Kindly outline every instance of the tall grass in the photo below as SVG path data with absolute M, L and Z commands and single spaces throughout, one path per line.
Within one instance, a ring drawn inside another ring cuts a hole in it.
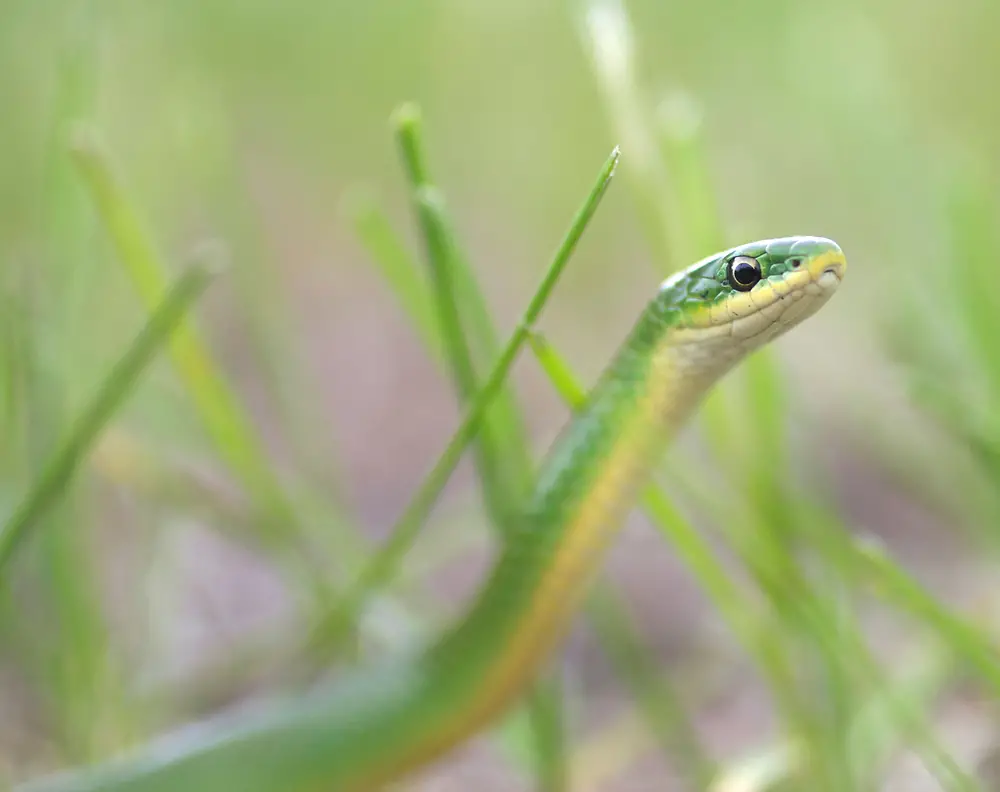
M 2 254 L 12 264 L 0 278 L 0 633 L 3 665 L 35 723 L 5 760 L 0 749 L 0 777 L 13 781 L 56 767 L 95 762 L 168 726 L 262 689 L 294 691 L 319 674 L 393 650 L 411 633 L 426 634 L 439 623 L 426 583 L 471 547 L 502 541 L 532 480 L 531 418 L 508 376 L 524 344 L 569 415 L 587 393 L 574 369 L 589 363 L 556 341 L 537 322 L 600 202 L 619 159 L 615 150 L 547 268 L 511 261 L 510 281 L 529 272 L 540 285 L 512 328 L 504 328 L 483 277 L 490 254 L 468 230 L 480 223 L 469 197 L 513 188 L 491 171 L 489 152 L 502 139 L 482 130 L 482 171 L 463 183 L 436 141 L 459 116 L 431 93 L 425 136 L 415 105 L 392 117 L 405 188 L 399 189 L 398 163 L 385 176 L 415 219 L 414 240 L 394 216 L 394 198 L 350 204 L 349 226 L 381 278 L 375 282 L 449 384 L 460 413 L 458 430 L 383 544 L 366 537 L 361 514 L 355 514 L 340 475 L 351 461 L 317 452 L 321 399 L 301 391 L 312 381 L 282 349 L 294 340 L 294 317 L 271 286 L 257 284 L 240 258 L 245 253 L 267 262 L 268 222 L 295 226 L 297 211 L 259 198 L 242 176 L 246 166 L 211 111 L 210 92 L 189 100 L 182 74 L 162 101 L 128 109 L 175 121 L 181 144 L 203 153 L 174 190 L 185 195 L 139 208 L 151 180 L 134 141 L 167 133 L 124 122 L 101 101 L 104 31 L 142 29 L 142 14 L 110 24 L 99 3 L 75 3 L 61 36 L 59 76 L 50 101 L 43 185 L 36 218 L 18 204 L 0 222 Z M 906 759 L 916 758 L 940 789 L 989 789 L 977 777 L 976 756 L 939 723 L 938 711 L 959 686 L 991 701 L 1000 693 L 1000 663 L 988 627 L 992 601 L 972 614 L 951 607 L 891 550 L 868 537 L 847 503 L 814 485 L 836 474 L 812 448 L 826 440 L 812 431 L 808 387 L 781 348 L 758 354 L 720 388 L 641 498 L 644 525 L 677 557 L 726 631 L 725 649 L 692 663 L 719 667 L 768 702 L 742 756 L 720 747 L 701 719 L 719 684 L 659 658 L 615 577 L 602 576 L 580 616 L 624 694 L 599 728 L 585 722 L 586 696 L 571 663 L 544 669 L 527 701 L 486 738 L 514 782 L 534 789 L 624 789 L 625 779 L 652 759 L 688 788 L 729 792 L 767 789 L 884 789 Z M 921 499 L 959 526 L 991 564 L 1000 499 L 996 498 L 1000 438 L 993 410 L 1000 386 L 992 265 L 998 215 L 993 181 L 977 165 L 940 179 L 934 207 L 944 240 L 933 264 L 884 284 L 895 296 L 878 339 L 900 367 L 915 413 L 898 422 L 872 399 L 868 447 Z M 644 39 L 621 2 L 582 4 L 576 29 L 596 86 L 587 85 L 587 114 L 596 115 L 595 95 L 616 140 L 622 141 L 622 181 L 631 189 L 602 211 L 632 220 L 659 277 L 741 239 L 766 212 L 740 211 L 732 193 L 769 200 L 768 184 L 751 193 L 728 180 L 741 158 L 712 140 L 719 115 L 699 104 L 701 86 L 646 89 L 648 68 L 661 54 L 639 50 Z M 145 689 L 133 632 L 116 624 L 121 608 L 107 603 L 121 536 L 140 542 L 147 522 L 165 531 L 195 516 L 208 529 L 248 548 L 291 592 L 291 617 L 230 643 L 222 658 Z M 228 206 L 237 245 L 235 302 L 249 327 L 247 345 L 281 402 L 279 431 L 296 450 L 280 462 L 217 337 L 199 328 L 187 311 L 206 281 L 201 267 L 174 278 L 163 237 L 199 214 L 195 208 L 217 200 Z M 268 80 L 303 74 L 314 66 L 290 14 L 277 24 L 265 9 L 236 19 L 217 6 L 163 13 L 165 41 L 196 41 L 211 20 L 255 41 L 246 52 L 232 49 L 234 91 L 258 89 L 261 53 L 283 52 Z M 448 478 L 468 449 L 483 506 L 433 511 Z M 548 161 L 532 162 L 531 187 L 540 195 L 525 217 L 566 208 Z M 345 181 L 379 178 L 383 160 L 332 153 Z M 413 18 L 358 8 L 386 40 L 411 34 Z M 106 120 L 119 133 L 117 146 L 75 138 L 79 117 Z M 120 530 L 104 530 L 109 497 L 129 499 L 133 521 Z M 929 458 L 912 455 L 906 425 L 937 438 Z M 221 489 L 176 460 L 179 454 L 228 475 Z M 838 302 L 860 300 L 849 284 L 867 266 L 847 246 L 852 269 Z M 307 140 L 325 110 L 300 111 L 308 121 L 283 142 Z M 887 653 L 871 616 L 905 637 Z M 11 16 L 10 30 L 40 28 L 30 8 Z M 606 237 L 589 237 L 582 258 L 605 256 Z M 620 273 L 603 265 L 590 280 L 609 290 Z M 123 404 L 144 371 L 147 384 L 131 413 Z M 121 337 L 146 324 L 121 358 Z M 783 48 L 755 52 L 752 70 Z M 824 137 L 795 142 L 822 154 Z M 757 104 L 782 115 L 764 88 Z M 11 119 L 11 152 L 25 135 Z M 674 41 L 670 56 L 684 62 L 684 42 Z M 150 365 L 162 346 L 171 367 Z M 493 537 L 468 527 L 486 518 Z M 21 62 L 9 43 L 0 61 Z

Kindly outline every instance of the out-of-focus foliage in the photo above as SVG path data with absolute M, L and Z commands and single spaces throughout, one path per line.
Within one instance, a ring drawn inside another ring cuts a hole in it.
M 672 455 L 663 477 L 683 516 L 657 491 L 645 503 L 676 549 L 645 529 L 629 529 L 567 655 L 564 712 L 574 789 L 612 789 L 656 747 L 696 759 L 695 776 L 720 759 L 722 792 L 751 766 L 725 773 L 736 755 L 759 751 L 765 773 L 787 774 L 801 749 L 822 760 L 807 779 L 841 786 L 908 767 L 887 759 L 901 739 L 948 788 L 965 788 L 969 775 L 997 736 L 980 706 L 940 692 L 973 667 L 974 690 L 998 692 L 983 637 L 944 610 L 950 600 L 976 625 L 993 620 L 1000 423 L 996 260 L 1000 106 L 995 96 L 1000 5 L 987 2 L 628 2 L 631 29 L 620 28 L 615 3 L 437 0 L 347 2 L 7 0 L 0 25 L 0 511 L 4 523 L 145 317 L 141 278 L 171 279 L 205 239 L 222 244 L 233 265 L 196 311 L 200 331 L 183 362 L 157 361 L 0 582 L 0 779 L 90 760 L 260 689 L 293 688 L 301 647 L 401 512 L 457 423 L 424 263 L 388 118 L 405 99 L 421 106 L 430 173 L 446 197 L 447 219 L 492 316 L 466 311 L 473 351 L 503 346 L 601 160 L 621 142 L 624 168 L 543 315 L 551 367 L 592 381 L 662 277 L 720 245 L 796 232 L 834 237 L 849 255 L 849 275 L 834 302 L 726 388 Z M 356 646 L 361 662 L 427 633 L 462 606 L 479 577 L 490 535 L 471 467 L 461 471 L 395 580 L 371 602 Z M 99 131 L 159 267 L 137 272 L 102 220 L 69 153 L 82 128 Z M 441 771 L 497 790 L 528 782 L 533 731 L 515 717 L 504 725 L 501 760 L 472 753 Z M 536 451 L 542 451 L 568 413 L 531 359 L 511 376 Z M 927 596 L 879 550 L 849 540 L 874 535 L 942 600 Z M 688 532 L 702 529 L 727 548 L 716 563 Z M 870 595 L 910 615 L 906 622 L 861 602 Z M 891 672 L 878 671 L 861 632 Z M 748 656 L 765 684 L 745 679 Z

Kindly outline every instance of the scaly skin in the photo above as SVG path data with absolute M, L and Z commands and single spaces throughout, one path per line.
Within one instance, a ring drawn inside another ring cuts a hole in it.
M 21 792 L 188 792 L 211 790 L 242 792 L 363 792 L 377 789 L 430 762 L 489 723 L 519 695 L 560 640 L 595 569 L 663 449 L 715 382 L 744 357 L 816 311 L 838 287 L 847 263 L 837 244 L 817 237 L 792 237 L 747 244 L 705 259 L 665 281 L 582 409 L 557 441 L 543 465 L 517 535 L 508 544 L 468 614 L 423 652 L 349 677 L 306 701 L 271 707 L 231 728 L 214 722 L 155 745 L 140 754 L 89 772 L 70 774 L 25 787 Z M 734 289 L 728 266 L 741 255 L 757 261 L 762 279 L 747 291 Z

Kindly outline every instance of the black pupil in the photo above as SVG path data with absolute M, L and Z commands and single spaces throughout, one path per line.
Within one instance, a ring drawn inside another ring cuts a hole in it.
M 744 286 L 748 286 L 754 284 L 759 277 L 757 269 L 754 265 L 747 261 L 741 261 L 736 263 L 732 270 L 732 275 L 737 284 Z

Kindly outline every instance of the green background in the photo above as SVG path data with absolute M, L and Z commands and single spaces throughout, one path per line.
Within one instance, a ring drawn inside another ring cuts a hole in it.
M 0 18 L 0 506 L 10 510 L 143 319 L 143 309 L 67 153 L 82 120 L 102 141 L 173 275 L 207 243 L 225 251 L 230 266 L 196 310 L 196 321 L 304 524 L 317 576 L 340 587 L 399 515 L 456 426 L 459 412 L 447 380 L 405 311 L 406 294 L 383 277 L 354 230 L 357 207 L 381 207 L 417 261 L 420 247 L 389 118 L 404 100 L 420 105 L 429 167 L 502 336 L 514 327 L 562 234 L 613 145 L 622 144 L 622 168 L 546 310 L 539 328 L 587 383 L 591 384 L 663 277 L 711 251 L 697 223 L 721 227 L 721 245 L 795 233 L 829 236 L 848 254 L 848 276 L 833 302 L 775 348 L 781 376 L 770 392 L 786 432 L 776 453 L 743 431 L 764 420 L 738 382 L 728 391 L 729 439 L 686 433 L 667 467 L 729 510 L 689 497 L 684 514 L 704 530 L 741 530 L 754 554 L 753 518 L 738 507 L 756 470 L 770 469 L 791 526 L 825 521 L 847 536 L 880 537 L 902 565 L 984 627 L 992 620 L 999 453 L 1000 321 L 997 215 L 999 5 L 989 2 L 630 2 L 632 77 L 610 92 L 639 110 L 630 120 L 602 88 L 583 3 L 473 0 L 73 2 L 3 0 Z M 109 426 L 58 505 L 0 576 L 0 781 L 89 760 L 256 691 L 294 687 L 284 674 L 253 669 L 304 631 L 312 582 L 285 565 L 292 534 L 279 530 L 266 542 L 249 539 L 247 484 L 204 430 L 188 390 L 165 359 L 157 361 Z M 675 681 L 705 749 L 727 768 L 745 754 L 768 754 L 798 727 L 775 717 L 768 696 L 690 571 L 640 518 L 611 553 L 610 574 L 640 630 L 645 661 Z M 573 789 L 655 789 L 677 763 L 655 746 L 601 641 L 582 621 L 562 655 Z M 392 650 L 459 611 L 485 569 L 491 539 L 470 466 L 464 464 L 388 595 L 368 618 L 368 658 Z M 804 538 L 819 597 L 868 629 L 893 679 L 926 655 L 963 651 L 938 628 L 862 602 L 882 589 L 853 577 Z M 517 718 L 437 769 L 439 782 L 501 790 L 530 787 L 530 738 Z M 921 703 L 958 761 L 972 774 L 993 741 L 991 721 L 976 695 L 943 695 L 966 678 L 948 659 Z M 816 648 L 787 621 L 770 626 L 807 677 L 788 684 L 818 712 L 816 747 L 873 695 L 807 658 Z M 568 413 L 527 353 L 512 373 L 537 458 Z M 857 738 L 869 748 L 906 730 L 891 717 Z M 675 147 L 678 134 L 698 151 L 694 161 Z M 823 504 L 807 516 L 797 510 L 803 497 Z M 856 761 L 841 745 L 830 763 Z M 908 772 L 892 755 L 886 773 Z

